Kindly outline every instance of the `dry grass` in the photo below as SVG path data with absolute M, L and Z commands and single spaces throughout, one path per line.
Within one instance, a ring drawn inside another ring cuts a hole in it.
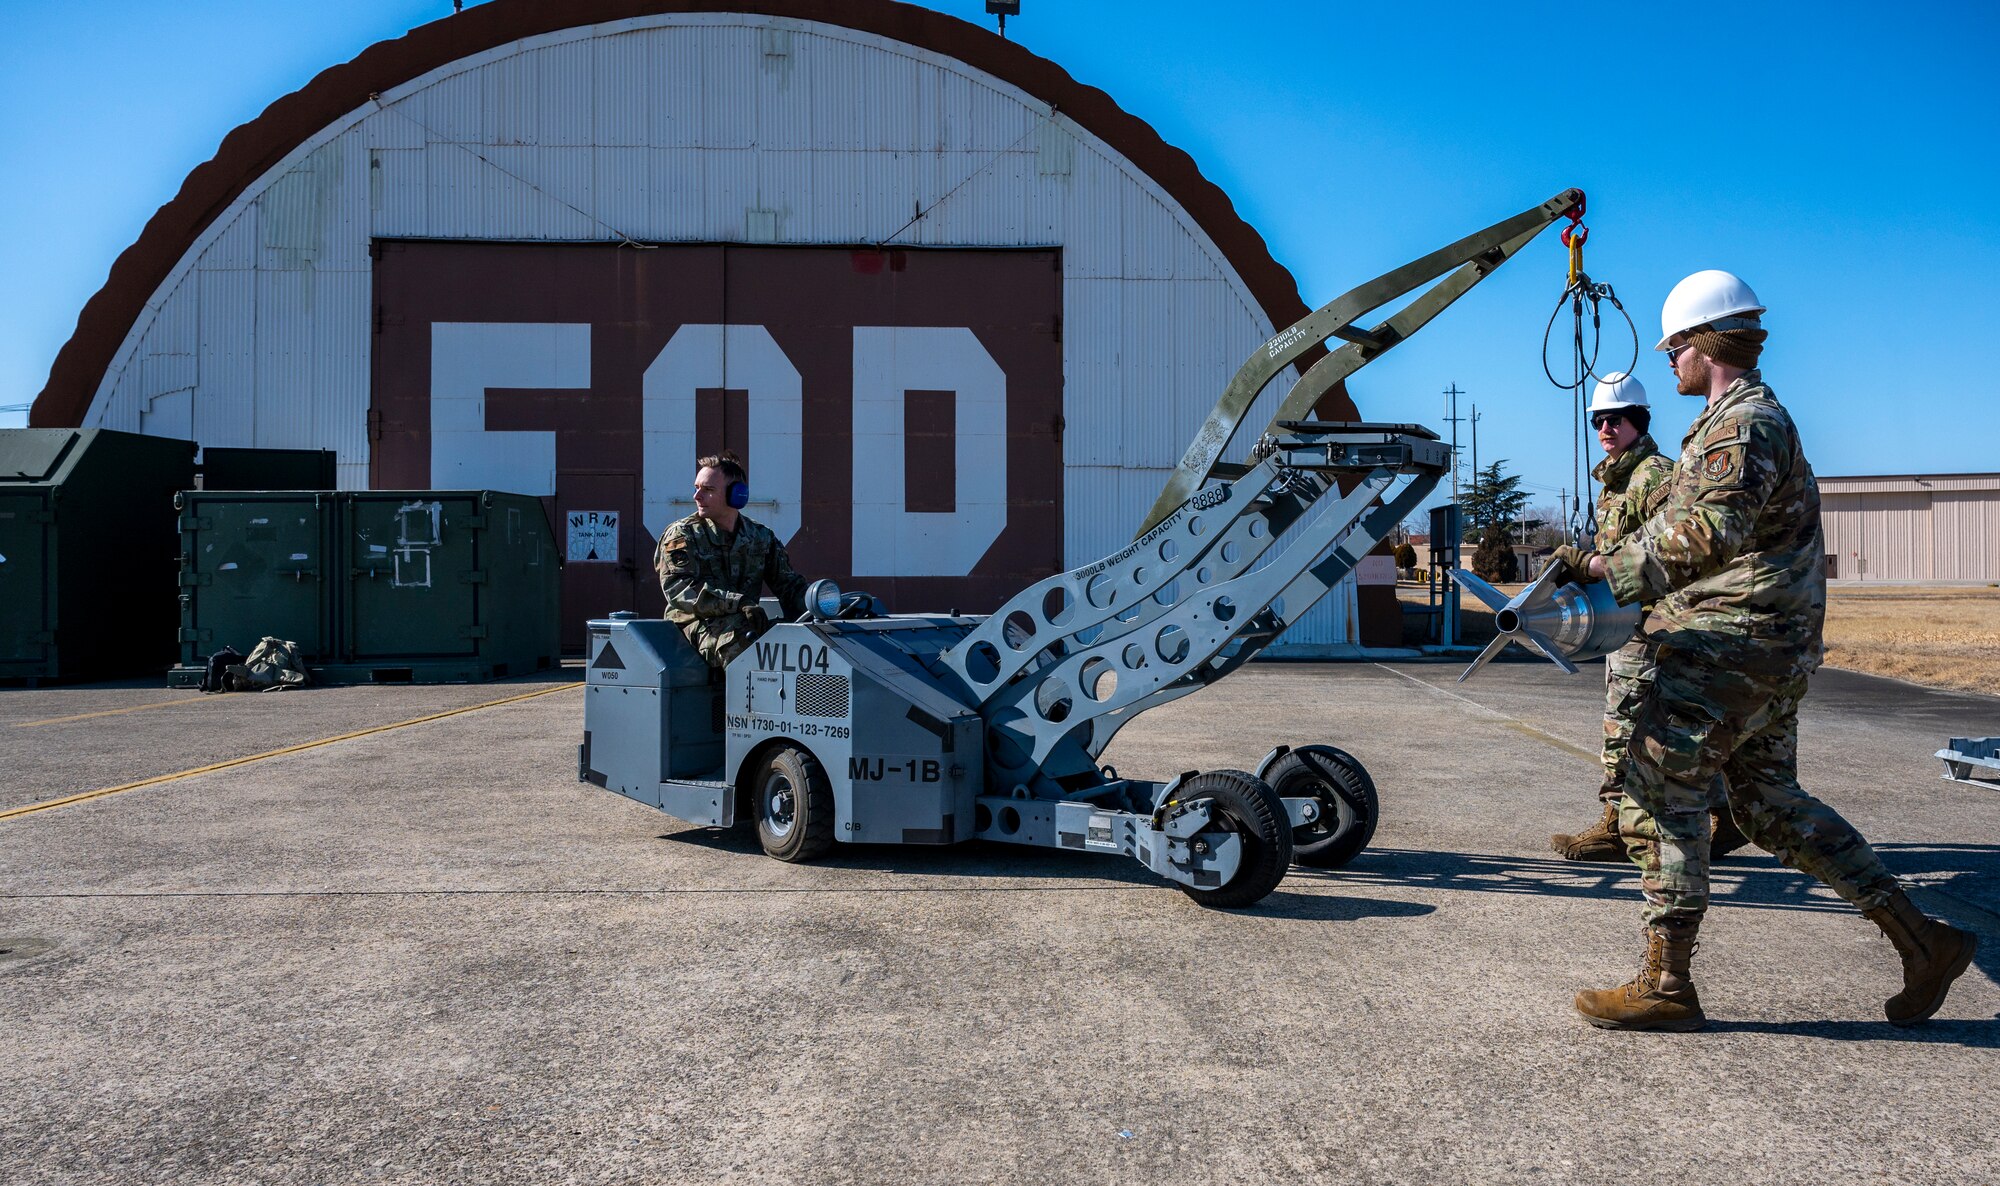
M 2000 587 L 1861 586 L 1846 585 L 1829 588 L 1825 634 L 1828 665 L 1902 679 L 1928 686 L 1989 693 L 2000 692 Z M 1463 641 L 1480 646 L 1493 636 L 1492 614 L 1469 595 L 1462 600 Z M 1398 593 L 1407 603 L 1424 604 L 1422 587 L 1402 586 Z M 1405 640 L 1409 646 L 1422 642 L 1416 620 L 1411 618 Z M 1525 586 L 1508 585 L 1502 591 L 1512 595 Z
M 2000 588 L 1898 586 L 1874 588 L 1842 586 L 1829 589 L 1826 626 L 1827 663 L 1838 667 L 1899 678 L 1924 685 L 1990 693 L 2000 690 Z

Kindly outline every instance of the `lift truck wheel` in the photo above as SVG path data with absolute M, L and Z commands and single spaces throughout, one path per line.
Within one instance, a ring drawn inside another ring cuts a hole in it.
M 834 803 L 830 783 L 820 763 L 807 750 L 788 744 L 781 744 L 768 752 L 755 769 L 751 789 L 757 836 L 763 851 L 772 858 L 793 863 L 807 862 L 826 853 L 834 845 Z
M 1211 829 L 1225 829 L 1239 835 L 1243 849 L 1242 861 L 1230 880 L 1217 888 L 1204 890 L 1184 885 L 1180 887 L 1202 905 L 1223 908 L 1247 907 L 1266 897 L 1282 880 L 1292 860 L 1292 837 L 1284 804 L 1270 784 L 1244 771 L 1223 769 L 1201 773 L 1182 784 L 1177 797 L 1184 801 L 1212 799 Z
M 1362 765 L 1346 752 L 1327 745 L 1310 745 L 1291 751 L 1271 766 L 1266 777 L 1279 798 L 1312 797 L 1319 803 L 1320 819 L 1292 830 L 1293 860 L 1300 865 L 1322 868 L 1341 868 L 1363 849 L 1372 838 L 1379 812 L 1376 788 Z

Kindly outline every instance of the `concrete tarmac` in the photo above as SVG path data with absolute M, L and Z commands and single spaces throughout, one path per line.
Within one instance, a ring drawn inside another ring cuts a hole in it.
M 1602 667 L 1569 678 L 1547 664 L 1502 664 L 1459 686 L 1457 664 L 1262 664 L 1135 721 L 1106 757 L 1129 775 L 1253 764 L 1273 744 L 1330 741 L 1361 757 L 1379 785 L 1384 813 L 1373 845 L 1343 871 L 1297 870 L 1257 908 L 1215 912 L 1114 858 L 987 845 L 845 848 L 808 867 L 767 860 L 749 837 L 691 827 L 574 779 L 582 697 L 574 687 L 372 733 L 369 729 L 555 687 L 546 678 L 470 687 L 347 688 L 213 698 L 134 685 L 0 691 L 0 812 L 282 749 L 278 755 L 0 819 L 0 1181 L 28 1183 L 1172 1182 L 1993 1183 L 2000 1175 L 2000 791 L 1948 783 L 1932 753 L 1950 736 L 2000 734 L 2000 701 L 1831 671 L 1817 675 L 1802 717 L 1802 780 L 1859 825 L 1928 910 L 1982 934 L 1982 953 L 1930 1026 L 1892 1029 L 1879 1004 L 1900 985 L 1896 955 L 1875 929 L 1818 884 L 1760 854 L 1723 863 L 1695 971 L 1712 1026 L 1698 1035 L 1621 1035 L 1588 1028 L 1570 1009 L 1574 991 L 1624 981 L 1639 957 L 1635 874 L 1555 859 L 1546 837 L 1594 818 Z

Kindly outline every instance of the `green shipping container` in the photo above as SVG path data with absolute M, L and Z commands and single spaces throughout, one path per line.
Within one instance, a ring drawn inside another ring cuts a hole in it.
M 208 656 L 226 645 L 246 654 L 266 634 L 298 642 L 315 681 L 324 683 L 473 682 L 546 669 L 558 662 L 560 564 L 543 504 L 533 497 L 488 491 L 243 492 L 201 491 L 181 495 L 181 662 L 169 682 L 182 687 L 198 683 Z
M 180 495 L 180 664 L 170 682 L 199 684 L 207 656 L 228 646 L 245 655 L 266 634 L 297 642 L 309 664 L 337 659 L 333 613 L 338 571 L 334 533 L 340 495 L 334 492 L 189 492 Z M 188 667 L 196 670 L 192 682 L 184 677 Z
M 103 429 L 0 429 L 0 680 L 94 679 L 158 673 L 172 663 L 175 592 L 174 495 L 193 483 L 195 444 L 190 441 Z

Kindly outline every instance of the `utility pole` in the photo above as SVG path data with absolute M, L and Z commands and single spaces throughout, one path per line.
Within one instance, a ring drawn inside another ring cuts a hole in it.
M 1471 407 L 1470 421 L 1472 441 L 1472 475 L 1475 482 L 1479 479 L 1480 472 L 1478 464 L 1477 431 L 1477 425 L 1481 417 L 1477 410 L 1477 406 L 1475 402 Z
M 1464 540 L 1466 528 L 1458 502 L 1458 397 L 1466 393 L 1458 389 L 1458 380 L 1452 380 L 1452 385 L 1444 389 L 1444 407 L 1448 413 L 1443 417 L 1452 422 L 1452 517 L 1456 522 L 1456 536 L 1450 540 L 1450 549 L 1443 556 L 1449 556 L 1453 568 L 1458 568 L 1458 549 Z M 1458 645 L 1458 582 L 1432 568 L 1432 578 L 1442 578 L 1442 588 L 1438 588 L 1438 641 L 1447 646 Z M 1441 540 L 1433 536 L 1430 540 L 1430 554 L 1436 558 Z
M 1459 456 L 1457 426 L 1461 419 L 1457 413 L 1457 398 L 1464 393 L 1456 389 L 1455 381 L 1443 392 L 1448 398 L 1448 414 L 1445 418 L 1451 425 L 1452 479 L 1452 502 L 1456 505 L 1459 501 Z
M 1445 576 L 1435 593 L 1440 610 L 1439 635 L 1440 643 L 1447 647 L 1456 645 L 1458 639 L 1460 608 L 1458 587 L 1454 580 Z M 1457 399 L 1462 393 L 1453 381 L 1443 394 L 1447 397 L 1447 420 L 1451 425 L 1452 518 L 1458 520 L 1460 515 L 1459 460 L 1457 425 L 1460 420 L 1457 411 Z M 1456 537 L 1449 541 L 1447 551 L 1440 552 L 1442 541 L 1433 536 L 1431 545 L 1433 560 L 1441 554 L 1449 557 L 1453 567 L 1457 567 L 1463 531 L 1460 519 Z M 1441 575 L 1435 564 L 1431 571 L 1434 580 Z

